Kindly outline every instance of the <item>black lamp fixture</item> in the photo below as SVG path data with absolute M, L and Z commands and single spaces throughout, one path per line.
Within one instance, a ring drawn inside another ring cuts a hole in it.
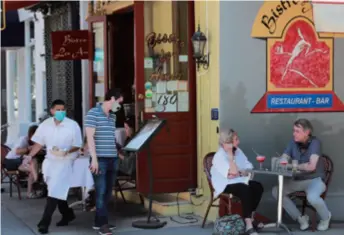
M 193 57 L 195 58 L 197 66 L 198 71 L 200 67 L 200 65 L 202 65 L 204 69 L 208 69 L 209 65 L 209 54 L 208 52 L 205 56 L 204 54 L 204 50 L 207 40 L 207 39 L 203 32 L 200 31 L 200 26 L 198 23 L 198 28 L 197 32 L 194 33 L 191 39 L 193 47 Z

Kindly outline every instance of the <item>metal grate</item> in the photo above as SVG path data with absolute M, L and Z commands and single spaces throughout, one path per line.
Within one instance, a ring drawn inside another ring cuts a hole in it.
M 72 30 L 72 8 L 71 4 L 78 4 L 78 2 L 72 2 L 55 9 L 51 14 L 45 18 L 45 24 L 44 37 L 46 48 L 45 58 L 46 62 L 46 80 L 47 96 L 48 108 L 54 99 L 61 99 L 66 102 L 67 114 L 70 117 L 74 117 L 73 107 L 74 107 L 74 93 L 73 70 L 74 70 L 73 61 L 57 61 L 53 60 L 51 54 L 52 50 L 51 37 L 51 32 L 55 31 L 66 30 Z

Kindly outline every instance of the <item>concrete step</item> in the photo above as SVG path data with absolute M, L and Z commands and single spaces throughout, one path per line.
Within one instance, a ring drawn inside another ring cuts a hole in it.
M 184 214 L 193 213 L 193 206 L 191 202 L 190 203 L 190 198 L 189 193 L 185 192 L 186 193 L 172 194 L 161 194 L 153 195 L 152 200 L 152 212 L 165 216 L 171 216 L 180 214 Z M 123 191 L 124 196 L 126 200 L 131 202 L 140 203 L 140 198 L 138 194 L 135 189 L 132 189 Z M 147 210 L 149 206 L 149 199 L 145 197 L 144 200 L 144 205 Z M 117 197 L 120 197 L 120 194 L 118 192 Z

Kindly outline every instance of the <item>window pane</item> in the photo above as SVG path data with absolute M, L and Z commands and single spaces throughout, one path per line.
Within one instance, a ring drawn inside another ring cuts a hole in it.
M 145 76 L 145 112 L 185 112 L 189 111 L 188 73 L 188 43 L 189 37 L 187 29 L 188 9 L 188 1 L 158 1 L 156 2 L 145 2 L 144 22 L 145 38 L 145 56 L 144 60 Z

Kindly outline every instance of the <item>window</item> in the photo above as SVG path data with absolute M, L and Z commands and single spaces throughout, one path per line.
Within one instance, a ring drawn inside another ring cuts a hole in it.
M 159 112 L 189 112 L 189 89 L 188 66 L 188 40 L 190 40 L 188 33 L 188 1 L 163 1 L 149 2 L 145 1 L 144 23 L 145 39 L 145 51 L 144 66 L 145 76 L 144 89 L 145 103 L 144 105 L 146 113 Z

